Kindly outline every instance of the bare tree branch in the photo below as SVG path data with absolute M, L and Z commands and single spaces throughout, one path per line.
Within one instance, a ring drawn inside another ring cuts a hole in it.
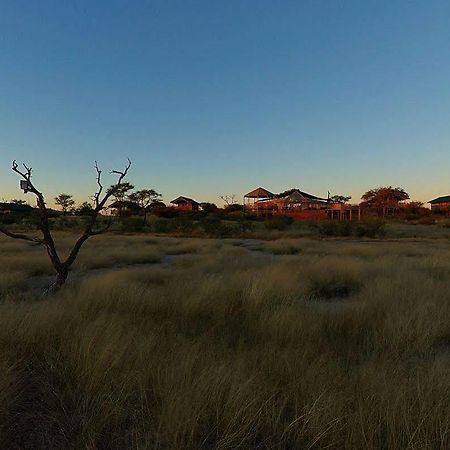
M 230 194 L 232 195 L 221 195 L 220 197 L 226 204 L 228 206 L 234 205 L 236 202 L 236 195 L 234 194 Z
M 120 186 L 127 175 L 132 164 L 129 158 L 123 171 L 113 170 L 110 173 L 118 175 L 117 182 L 103 194 L 102 173 L 97 162 L 95 162 L 96 178 L 98 189 L 93 198 L 95 206 L 82 234 L 75 243 L 67 258 L 63 262 L 60 258 L 50 229 L 48 212 L 43 194 L 35 187 L 31 181 L 32 175 L 32 168 L 23 163 L 24 170 L 20 169 L 18 164 L 15 159 L 12 164 L 12 170 L 27 182 L 26 187 L 26 191 L 33 193 L 36 197 L 40 220 L 39 229 L 44 237 L 41 239 L 11 232 L 1 227 L 0 232 L 12 238 L 25 240 L 37 244 L 44 244 L 52 264 L 57 274 L 56 282 L 46 291 L 48 292 L 60 287 L 64 284 L 67 278 L 70 268 L 76 259 L 81 248 L 86 241 L 91 237 L 104 233 L 109 230 L 111 224 L 111 220 L 102 228 L 94 230 L 95 225 L 99 215 L 106 205 L 109 199 Z
M 38 238 L 39 237 L 33 237 L 22 234 L 14 233 L 4 228 L 0 227 L 0 233 L 1 233 L 11 238 L 16 239 L 24 240 L 38 245 L 43 244 L 43 240 Z
M 111 222 L 103 229 L 95 231 L 93 229 L 99 214 L 104 208 L 106 204 L 117 188 L 121 185 L 129 170 L 132 164 L 131 160 L 128 157 L 126 166 L 123 171 L 113 170 L 109 173 L 120 175 L 115 185 L 108 189 L 102 199 L 100 195 L 103 188 L 101 183 L 101 171 L 96 163 L 97 178 L 97 182 L 102 189 L 97 192 L 98 196 L 96 202 L 96 206 L 93 211 L 90 219 L 83 233 L 77 241 L 74 246 L 68 257 L 63 263 L 68 269 L 73 263 L 75 261 L 82 246 L 89 237 L 104 233 L 110 228 Z
M 119 175 L 119 178 L 116 184 L 116 185 L 120 185 L 127 174 L 132 164 L 130 159 L 128 157 L 127 160 L 127 164 L 124 170 L 122 171 L 113 170 L 109 173 Z
M 97 161 L 95 161 L 95 165 L 94 166 L 97 174 L 97 178 L 98 190 L 92 197 L 92 198 L 95 203 L 96 207 L 98 207 L 100 197 L 103 191 L 103 186 L 101 180 L 102 172 L 99 168 Z

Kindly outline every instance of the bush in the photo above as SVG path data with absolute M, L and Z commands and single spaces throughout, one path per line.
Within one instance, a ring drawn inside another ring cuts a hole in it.
M 177 218 L 173 219 L 172 220 L 174 229 L 177 231 L 184 233 L 188 233 L 192 231 L 195 227 L 195 223 L 193 219 L 186 215 L 184 215 Z
M 309 225 L 312 229 L 317 231 L 320 235 L 327 236 L 346 237 L 346 236 L 369 237 L 379 237 L 385 235 L 385 222 L 377 219 L 371 219 L 356 223 L 348 221 L 334 221 L 330 220 L 318 222 L 311 222 Z
M 57 230 L 63 231 L 64 230 L 73 230 L 80 227 L 83 224 L 76 217 L 62 216 L 59 217 L 55 219 L 50 219 L 50 225 L 52 229 Z
M 283 230 L 285 229 L 292 224 L 294 220 L 292 217 L 286 216 L 277 216 L 266 220 L 264 223 L 265 228 L 269 230 Z
M 203 228 L 206 234 L 216 237 L 223 237 L 232 235 L 237 230 L 232 226 L 228 224 L 224 224 L 221 220 L 216 217 L 207 217 L 201 221 L 201 225 Z
M 169 233 L 167 232 L 173 231 L 173 226 L 171 226 L 171 221 L 167 219 L 159 219 L 155 220 L 152 227 L 154 232 L 159 233 Z
M 224 211 L 228 214 L 230 213 L 243 212 L 244 208 L 243 205 L 239 204 L 230 204 L 232 205 L 227 205 L 224 209 Z
M 18 224 L 22 224 L 26 221 L 31 224 L 39 224 L 39 216 L 37 212 L 34 211 L 30 214 L 18 214 L 14 213 L 10 214 L 4 214 L 0 215 L 0 223 L 4 225 Z
M 350 236 L 352 233 L 352 226 L 351 222 L 345 221 L 333 221 L 329 220 L 331 221 L 326 221 L 318 222 L 317 225 L 320 234 L 327 236 Z
M 144 227 L 144 223 L 142 218 L 140 217 L 130 216 L 132 217 L 125 217 L 121 218 L 121 230 L 125 232 L 139 232 L 143 231 Z
M 371 220 L 367 220 L 363 222 L 358 223 L 355 229 L 355 235 L 359 237 L 371 237 L 371 238 L 384 236 L 386 233 L 385 226 L 385 222 L 382 220 L 375 219 Z
M 175 208 L 167 207 L 163 208 L 154 209 L 153 214 L 159 217 L 166 218 L 172 218 L 177 217 L 180 215 L 180 211 Z
M 246 219 L 242 219 L 237 222 L 237 225 L 240 231 L 243 232 L 249 232 L 254 230 L 255 226 L 254 222 L 253 222 L 250 220 Z
M 193 231 L 196 226 L 196 224 L 194 220 L 188 216 L 181 216 L 169 219 L 165 218 L 160 218 L 154 221 L 151 226 L 152 230 L 157 233 L 189 233 Z

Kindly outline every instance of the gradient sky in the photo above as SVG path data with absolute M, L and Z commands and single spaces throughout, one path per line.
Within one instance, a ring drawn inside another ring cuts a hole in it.
M 295 186 L 317 195 L 350 194 L 356 202 L 365 190 L 382 185 L 397 185 L 406 189 L 413 198 L 425 201 L 450 192 L 450 2 L 446 0 L 363 0 L 264 0 L 52 1 L 0 1 L 0 198 L 20 197 L 17 178 L 8 169 L 13 158 L 29 163 L 35 170 L 35 182 L 49 198 L 60 192 L 72 193 L 80 201 L 96 189 L 92 164 L 96 158 L 105 169 L 121 167 L 128 155 L 135 163 L 128 179 L 140 188 L 156 188 L 167 201 L 179 195 L 220 203 L 219 194 L 233 193 L 240 196 L 259 185 L 278 192 Z

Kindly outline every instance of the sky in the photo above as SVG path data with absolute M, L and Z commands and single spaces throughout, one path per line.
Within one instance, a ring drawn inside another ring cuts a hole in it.
M 415 199 L 424 201 L 450 193 L 450 4 L 447 0 L 221 0 L 87 1 L 41 0 L 0 1 L 0 199 L 27 198 L 20 194 L 18 178 L 9 169 L 14 158 L 33 167 L 35 184 L 50 199 L 61 192 L 70 193 L 81 203 L 95 190 L 94 160 L 106 171 L 124 166 L 127 156 L 134 162 L 128 178 L 137 188 L 155 188 L 168 202 L 179 195 L 220 203 L 219 195 L 234 194 L 238 197 L 260 185 L 276 193 L 295 187 L 319 196 L 330 194 L 351 195 L 356 203 L 369 188 L 385 185 L 401 186 Z M 105 175 L 105 184 L 114 180 Z

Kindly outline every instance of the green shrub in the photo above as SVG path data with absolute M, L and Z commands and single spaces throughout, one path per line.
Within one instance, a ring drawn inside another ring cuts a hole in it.
M 192 231 L 195 227 L 195 223 L 194 220 L 186 215 L 184 215 L 177 218 L 171 219 L 172 220 L 172 224 L 175 230 L 184 233 L 188 233 Z
M 235 233 L 238 229 L 229 224 L 224 223 L 216 217 L 206 217 L 201 221 L 201 225 L 207 235 L 215 237 L 222 237 L 229 236 Z
M 254 222 L 250 221 L 252 220 L 242 219 L 237 222 L 237 228 L 242 232 L 249 232 L 254 230 L 255 226 Z
M 196 222 L 191 218 L 187 216 L 181 216 L 173 218 L 160 218 L 152 221 L 151 228 L 153 232 L 160 233 L 189 233 L 193 231 L 196 226 Z
M 165 219 L 161 218 L 154 221 L 152 226 L 152 230 L 157 233 L 168 233 L 172 231 L 173 231 L 173 227 L 171 223 L 170 219 Z
M 172 218 L 177 217 L 180 215 L 180 211 L 178 209 L 171 207 L 167 207 L 163 208 L 154 209 L 153 214 L 159 217 L 166 218 Z
M 386 232 L 385 227 L 385 222 L 381 220 L 377 219 L 370 220 L 366 220 L 357 224 L 355 228 L 355 235 L 359 237 L 371 237 L 371 238 L 384 236 Z
M 144 223 L 142 218 L 140 217 L 130 216 L 132 217 L 127 217 L 121 218 L 121 230 L 125 232 L 139 232 L 143 231 L 144 227 Z
M 82 226 L 82 222 L 75 217 L 71 216 L 61 216 L 59 217 L 54 219 L 50 219 L 50 225 L 52 229 L 60 231 L 67 230 L 73 230 Z
M 323 221 L 317 223 L 318 230 L 321 235 L 330 236 L 350 236 L 352 233 L 352 223 L 347 221 L 334 221 L 329 220 Z
M 277 216 L 266 220 L 264 223 L 265 228 L 269 230 L 283 230 L 292 225 L 293 221 L 294 221 L 292 217 L 286 216 Z

